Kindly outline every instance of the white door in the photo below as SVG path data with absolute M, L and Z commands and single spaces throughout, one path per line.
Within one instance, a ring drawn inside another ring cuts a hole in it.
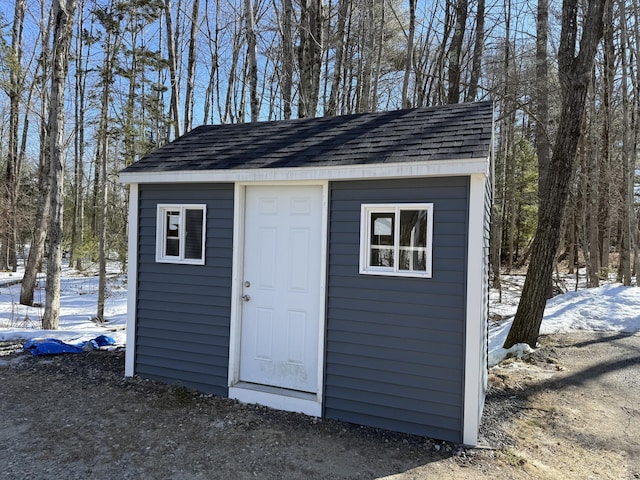
M 242 287 L 242 306 L 239 381 L 315 393 L 318 385 L 318 364 L 322 217 L 322 186 L 247 186 L 246 191 L 245 234 Z

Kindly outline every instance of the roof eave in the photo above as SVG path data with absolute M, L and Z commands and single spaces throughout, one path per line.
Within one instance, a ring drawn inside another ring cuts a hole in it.
M 366 179 L 453 176 L 480 174 L 488 175 L 490 166 L 490 156 L 471 158 L 371 164 L 307 167 L 210 170 L 188 170 L 149 172 L 120 172 L 120 182 L 126 184 L 167 183 L 213 183 L 236 182 L 274 182 L 297 181 L 332 181 Z

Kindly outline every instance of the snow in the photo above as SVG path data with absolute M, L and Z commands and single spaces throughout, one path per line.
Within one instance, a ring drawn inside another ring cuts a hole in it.
M 540 331 L 542 335 L 582 330 L 615 332 L 632 334 L 640 331 L 640 287 L 626 287 L 619 284 L 607 284 L 597 288 L 587 288 L 558 295 L 548 300 Z M 514 292 L 519 290 L 511 286 L 511 291 L 503 292 L 502 303 L 498 299 L 498 292 L 492 291 L 490 295 L 490 312 L 502 318 L 509 317 L 504 320 L 491 323 L 489 329 L 489 367 L 495 366 L 507 357 L 518 357 L 531 351 L 531 346 L 524 344 L 517 344 L 507 350 L 502 347 L 511 326 L 517 307 L 517 297 Z
M 40 325 L 43 312 L 43 307 L 27 307 L 19 304 L 21 271 L 14 273 L 0 272 L 0 341 L 22 341 L 44 338 L 53 338 L 70 343 L 82 342 L 104 334 L 116 339 L 116 345 L 123 346 L 125 342 L 127 295 L 126 277 L 114 267 L 111 271 L 105 310 L 106 323 L 98 324 L 91 320 L 96 311 L 98 287 L 98 276 L 81 274 L 70 268 L 62 268 L 60 328 L 56 330 L 41 330 Z M 640 288 L 611 283 L 598 288 L 582 289 L 556 296 L 547 302 L 540 334 L 549 334 L 582 330 L 633 333 L 640 331 Z M 527 344 L 518 344 L 507 350 L 502 347 L 513 320 L 523 277 L 504 277 L 502 299 L 494 289 L 490 293 L 490 310 L 492 317 L 501 319 L 489 323 L 489 365 L 493 367 L 509 356 L 520 356 L 532 350 Z M 35 301 L 44 305 L 43 277 L 35 293 Z
M 23 273 L 22 267 L 16 273 L 0 272 L 0 341 L 23 341 L 35 339 L 54 338 L 69 343 L 77 343 L 89 340 L 101 335 L 107 335 L 116 341 L 116 346 L 124 346 L 126 321 L 127 291 L 124 281 L 125 276 L 108 270 L 107 296 L 104 315 L 107 321 L 100 324 L 91 320 L 96 315 L 98 292 L 98 279 L 96 275 L 78 273 L 73 269 L 63 267 L 61 287 L 59 330 L 45 330 L 41 328 L 41 321 L 44 311 L 42 306 L 30 307 L 19 304 L 20 283 Z M 44 273 L 38 279 L 38 284 L 34 294 L 34 302 L 44 306 L 45 295 L 44 288 Z

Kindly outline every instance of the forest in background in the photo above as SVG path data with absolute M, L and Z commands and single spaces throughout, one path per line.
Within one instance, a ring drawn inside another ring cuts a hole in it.
M 108 256 L 126 265 L 127 189 L 118 183 L 118 170 L 200 124 L 250 122 L 397 109 L 490 99 L 495 102 L 495 187 L 492 241 L 493 284 L 499 287 L 499 272 L 524 269 L 536 229 L 539 189 L 552 153 L 561 105 L 558 60 L 562 6 L 548 1 L 507 0 L 487 3 L 483 0 L 168 0 L 14 0 L 0 6 L 0 183 L 0 269 L 15 270 L 25 246 L 44 241 L 51 168 L 48 147 L 51 130 L 50 105 L 53 93 L 55 9 L 60 3 L 70 12 L 68 70 L 64 83 L 62 146 L 62 239 L 67 261 L 81 269 Z M 637 0 L 615 0 L 607 3 L 604 34 L 597 51 L 563 227 L 558 260 L 566 261 L 569 269 L 585 266 L 590 287 L 613 272 L 627 285 L 638 273 L 639 221 L 634 192 L 635 162 L 639 134 L 640 70 L 640 11 Z M 577 1 L 581 13 L 587 2 Z

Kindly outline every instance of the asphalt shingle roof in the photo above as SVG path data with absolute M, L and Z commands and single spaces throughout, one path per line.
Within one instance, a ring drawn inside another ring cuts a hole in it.
M 201 126 L 155 151 L 123 170 L 127 173 L 306 167 L 375 164 L 422 161 L 488 158 L 491 149 L 493 107 L 490 101 L 375 113 L 370 113 L 296 120 L 223 125 Z

